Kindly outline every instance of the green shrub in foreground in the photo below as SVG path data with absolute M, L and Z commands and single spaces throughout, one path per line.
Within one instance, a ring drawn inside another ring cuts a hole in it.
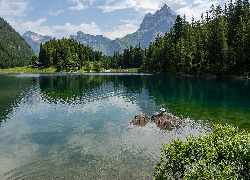
M 155 171 L 154 176 L 155 179 L 226 179 L 250 179 L 250 133 L 243 131 L 239 132 L 237 127 L 234 127 L 230 125 L 213 125 L 213 130 L 211 135 L 201 135 L 197 137 L 190 136 L 186 137 L 186 141 L 182 141 L 178 139 L 172 141 L 161 149 L 161 161 L 154 166 Z

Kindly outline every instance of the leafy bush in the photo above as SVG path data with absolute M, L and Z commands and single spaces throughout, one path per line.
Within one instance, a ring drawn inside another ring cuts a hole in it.
M 250 179 L 250 134 L 244 130 L 240 132 L 237 127 L 233 127 L 232 125 L 213 125 L 213 130 L 210 135 L 201 135 L 198 137 L 194 137 L 191 135 L 187 137 L 185 142 L 178 139 L 177 140 L 173 140 L 168 144 L 161 148 L 161 161 L 155 164 L 154 169 L 155 170 L 154 177 L 156 179 Z
M 90 72 L 92 68 L 92 64 L 91 66 L 90 61 L 85 61 L 86 70 L 89 72 L 89 70 Z
M 94 61 L 93 63 L 93 67 L 96 71 L 100 71 L 102 67 L 101 66 L 101 62 L 99 61 Z
M 35 53 L 31 58 L 30 61 L 30 65 L 32 65 L 36 62 L 38 62 L 39 58 Z

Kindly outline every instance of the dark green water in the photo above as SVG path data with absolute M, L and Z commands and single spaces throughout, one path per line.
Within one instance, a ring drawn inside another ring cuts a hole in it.
M 159 148 L 164 144 L 177 137 L 183 139 L 189 134 L 197 135 L 209 131 L 212 123 L 226 123 L 236 125 L 243 129 L 250 130 L 250 82 L 246 80 L 225 80 L 203 79 L 161 75 L 135 74 L 86 74 L 22 75 L 14 76 L 0 75 L 0 120 L 1 124 L 0 131 L 0 179 L 129 179 L 153 179 L 147 176 L 147 172 L 152 176 L 154 163 L 160 160 Z M 149 123 L 143 127 L 134 126 L 129 124 L 136 114 L 144 113 L 150 116 L 163 107 L 170 112 L 185 119 L 185 126 L 181 129 L 170 131 L 159 130 L 154 124 Z

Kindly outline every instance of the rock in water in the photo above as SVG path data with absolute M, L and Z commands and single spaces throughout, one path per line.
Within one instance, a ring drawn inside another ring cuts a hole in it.
M 130 122 L 130 124 L 137 125 L 145 125 L 149 122 L 150 118 L 150 117 L 146 115 L 141 113 L 142 114 L 137 114 L 134 119 Z
M 171 130 L 175 128 L 180 128 L 180 125 L 182 120 L 178 117 L 164 111 L 166 110 L 162 109 L 160 110 L 165 110 L 160 113 L 156 113 L 151 117 L 151 121 L 156 124 L 159 128 L 164 129 Z
M 181 127 L 180 125 L 182 122 L 182 120 L 178 117 L 166 112 L 164 108 L 161 108 L 161 113 L 156 112 L 150 119 L 150 117 L 146 115 L 141 113 L 141 114 L 136 115 L 134 119 L 129 123 L 131 124 L 140 126 L 144 126 L 145 125 L 151 120 L 151 122 L 155 123 L 158 127 L 162 129 L 171 131 L 172 130 L 175 128 L 179 128 Z

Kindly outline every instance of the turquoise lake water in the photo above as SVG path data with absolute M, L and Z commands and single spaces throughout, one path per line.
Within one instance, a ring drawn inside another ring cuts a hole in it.
M 0 74 L 0 163 L 0 179 L 128 179 L 152 179 L 153 169 L 154 164 L 160 160 L 160 150 L 162 143 L 166 144 L 175 138 L 183 139 L 190 134 L 198 135 L 204 133 L 209 133 L 212 123 L 232 124 L 242 129 L 250 130 L 250 80 L 224 80 L 149 74 L 137 73 L 87 73 L 85 74 L 46 74 L 8 75 Z M 171 113 L 184 119 L 183 127 L 170 131 L 160 130 L 154 123 L 149 123 L 145 126 L 141 127 L 129 124 L 136 114 L 143 113 L 151 116 L 162 107 Z M 147 177 L 147 173 L 152 176 Z

